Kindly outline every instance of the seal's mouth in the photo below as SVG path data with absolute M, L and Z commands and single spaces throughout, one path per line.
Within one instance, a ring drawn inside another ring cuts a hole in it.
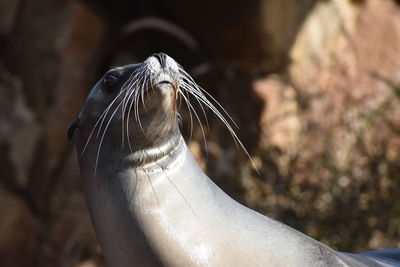
M 163 81 L 158 82 L 157 81 L 156 86 L 163 86 L 165 85 L 175 87 L 175 84 L 177 84 L 172 81 L 167 80 L 163 80 Z
M 173 87 L 174 89 L 178 89 L 178 79 L 179 75 L 178 71 L 161 69 L 162 70 L 158 70 L 158 73 L 154 76 L 153 80 L 154 79 L 153 83 L 156 87 L 160 85 L 169 85 Z
M 157 83 L 156 83 L 155 87 L 160 90 L 173 89 L 175 92 L 178 88 L 176 83 L 171 81 L 162 81 Z
M 165 85 L 163 84 L 172 86 L 175 84 L 169 81 L 162 81 L 156 84 L 158 85 L 155 86 L 161 85 Z
M 176 95 L 178 94 L 179 86 L 179 80 L 177 77 L 180 75 L 171 70 L 167 71 L 163 70 L 161 70 L 155 75 L 153 85 L 155 88 L 163 93 L 167 93 L 169 91 L 173 91 Z

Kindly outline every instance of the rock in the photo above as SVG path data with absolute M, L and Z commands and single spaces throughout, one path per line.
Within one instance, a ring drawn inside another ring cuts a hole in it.
M 101 48 L 105 32 L 104 21 L 81 3 L 74 1 L 60 1 L 36 0 L 24 2 L 19 13 L 18 21 L 12 35 L 7 35 L 2 55 L 2 64 L 0 71 L 0 145 L 1 171 L 0 190 L 7 193 L 2 200 L 1 214 L 7 214 L 7 220 L 0 220 L 0 257 L 7 266 L 58 266 L 62 263 L 74 265 L 86 256 L 90 257 L 97 247 L 81 188 L 78 166 L 74 152 L 66 137 L 66 132 L 69 125 L 77 115 L 90 87 L 97 66 L 102 59 L 98 52 Z
M 35 257 L 35 253 L 37 249 L 39 233 L 43 230 L 40 222 L 33 214 L 20 195 L 13 195 L 1 188 L 0 189 L 0 213 L 3 214 L 0 226 L 0 258 L 2 262 L 2 266 L 32 266 L 32 261 Z
M 0 93 L 2 97 L 0 101 L 0 146 L 9 146 L 7 155 L 5 155 L 12 164 L 4 167 L 13 170 L 8 173 L 13 173 L 16 175 L 7 177 L 9 181 L 16 184 L 16 186 L 26 186 L 28 174 L 35 144 L 37 140 L 40 130 L 35 119 L 35 115 L 26 104 L 25 96 L 23 94 L 22 85 L 21 80 L 9 73 L 4 67 L 0 65 Z M 0 172 L 5 173 L 1 169 Z
M 248 189 L 254 195 L 266 195 L 265 199 L 248 197 L 255 206 L 268 212 L 278 210 L 274 216 L 288 222 L 302 221 L 297 216 L 304 216 L 307 226 L 297 225 L 297 227 L 332 246 L 342 250 L 353 249 L 366 250 L 388 247 L 396 247 L 399 231 L 392 235 L 386 229 L 397 229 L 400 224 L 400 218 L 393 212 L 399 208 L 394 201 L 399 177 L 398 173 L 400 153 L 399 131 L 400 105 L 399 91 L 400 75 L 400 10 L 394 1 L 371 0 L 360 3 L 349 1 L 332 0 L 316 2 L 297 34 L 290 52 L 290 64 L 286 71 L 266 77 L 252 86 L 265 102 L 261 126 L 264 136 L 261 145 L 264 149 L 261 157 L 263 164 L 261 171 L 266 178 L 260 186 L 259 178 L 253 178 L 253 185 Z M 292 114 L 276 125 L 269 119 L 286 111 Z M 355 239 L 345 238 L 355 231 L 366 233 Z M 371 216 L 386 219 L 374 224 L 367 224 Z M 328 226 L 331 221 L 336 221 L 334 228 Z M 302 205 L 297 205 L 297 201 L 302 201 Z

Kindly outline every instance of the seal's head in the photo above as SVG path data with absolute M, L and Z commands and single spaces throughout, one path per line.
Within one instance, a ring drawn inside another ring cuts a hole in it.
M 82 147 L 83 154 L 90 142 L 98 141 L 98 146 L 107 149 L 104 144 L 104 139 L 107 139 L 107 146 L 119 147 L 125 147 L 135 151 L 142 149 L 159 145 L 170 139 L 178 129 L 177 124 L 177 101 L 180 83 L 179 66 L 172 58 L 162 53 L 151 55 L 143 63 L 128 65 L 111 69 L 96 84 L 91 91 L 77 119 L 71 126 L 68 136 L 72 137 L 74 130 L 79 129 L 78 147 Z

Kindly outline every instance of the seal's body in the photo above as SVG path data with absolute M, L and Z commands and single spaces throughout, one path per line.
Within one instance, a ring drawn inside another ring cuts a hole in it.
M 204 174 L 188 149 L 180 133 L 177 118 L 177 99 L 179 95 L 187 100 L 187 93 L 193 95 L 202 103 L 210 107 L 210 103 L 191 79 L 173 59 L 164 54 L 155 54 L 140 64 L 127 66 L 111 70 L 93 88 L 78 118 L 69 132 L 71 136 L 75 128 L 80 129 L 77 133 L 77 148 L 80 159 L 81 173 L 85 180 L 87 197 L 94 226 L 108 265 L 113 267 L 138 266 L 364 266 L 394 266 L 399 250 L 373 254 L 346 254 L 337 252 L 288 226 L 253 211 L 236 202 L 227 195 Z

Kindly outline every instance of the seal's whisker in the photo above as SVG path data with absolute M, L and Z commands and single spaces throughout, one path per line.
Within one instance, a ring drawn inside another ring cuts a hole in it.
M 97 153 L 96 158 L 95 164 L 94 177 L 96 174 L 98 163 L 99 156 L 100 154 L 101 148 L 105 135 L 110 124 L 112 120 L 118 109 L 119 109 L 123 102 L 120 102 L 111 115 L 109 120 L 106 125 L 103 133 L 101 137 Z
M 237 141 L 239 141 L 237 136 L 235 132 L 231 126 L 227 121 L 223 115 L 206 99 L 201 97 L 197 97 L 199 96 L 193 93 L 196 91 L 191 91 L 189 90 L 188 92 L 195 96 L 198 100 L 211 109 L 213 112 L 224 124 L 225 125 L 232 136 L 236 144 L 240 146 Z
M 135 112 L 134 116 L 137 121 L 136 104 L 135 105 L 136 100 L 136 97 L 138 93 L 138 90 L 140 90 L 140 88 L 143 77 L 143 72 L 140 72 L 141 76 L 138 79 L 138 83 L 136 84 L 140 85 L 135 88 L 132 89 L 130 95 L 127 97 L 129 97 L 129 101 L 128 116 L 126 123 L 127 123 L 127 128 L 130 120 L 130 118 L 129 120 L 131 109 L 132 111 L 132 106 L 134 106 L 134 110 Z
M 133 106 L 135 122 L 139 120 L 139 106 L 138 108 L 139 103 L 137 102 L 139 102 L 138 98 L 139 94 L 139 90 L 142 90 L 142 86 L 144 85 L 141 85 L 141 86 L 137 88 L 137 90 L 133 96 L 133 104 L 132 102 L 129 110 L 133 109 L 132 108 L 132 104 Z M 142 78 L 141 80 L 143 80 Z
M 89 137 L 88 137 L 83 149 L 82 150 L 80 154 L 80 157 L 82 157 L 91 139 L 93 134 L 97 127 L 97 126 L 100 122 L 102 118 L 104 113 L 105 113 L 107 109 L 106 109 L 96 122 L 91 131 L 89 135 Z
M 143 84 L 137 97 L 138 100 L 136 106 L 137 110 L 139 107 L 140 102 L 145 110 L 145 91 L 149 89 L 147 89 L 150 84 L 151 86 L 151 82 L 149 76 L 151 75 L 147 75 L 147 72 L 145 72 Z M 140 117 L 140 114 L 138 114 L 138 120 L 137 120 L 142 133 L 146 133 L 145 132 L 142 125 Z
M 134 82 L 130 84 L 128 88 L 128 92 L 126 96 L 125 102 L 125 106 L 123 111 L 125 115 L 127 108 L 132 104 L 129 104 L 131 100 L 132 96 L 132 95 L 137 93 L 136 91 L 138 90 L 137 85 L 140 84 L 141 80 L 140 77 L 139 79 L 134 81 Z M 138 75 L 141 74 L 140 72 Z M 130 108 L 129 109 L 130 111 Z
M 136 77 L 140 74 L 141 68 L 138 69 L 134 70 L 130 76 L 121 88 L 125 88 L 128 84 L 128 88 L 126 91 L 123 101 L 123 106 L 121 110 L 122 114 L 121 122 L 122 130 L 123 131 L 120 132 L 125 133 L 124 129 L 125 123 L 125 114 L 129 97 L 127 96 L 131 94 L 132 88 L 134 88 L 136 85 L 137 81 Z M 121 146 L 123 149 L 124 145 L 124 139 L 125 135 L 123 134 L 121 136 L 122 140 L 121 141 Z
M 259 175 L 259 172 L 254 162 L 249 153 L 243 144 L 238 137 L 234 130 L 230 124 L 221 112 L 208 100 L 207 96 L 226 114 L 230 121 L 234 124 L 236 128 L 239 128 L 233 119 L 217 100 L 212 96 L 205 90 L 195 83 L 192 77 L 179 65 L 179 71 L 181 75 L 181 80 L 183 85 L 181 87 L 205 105 L 212 110 L 212 111 L 224 124 L 227 128 L 233 138 L 236 145 L 242 149 L 242 150 L 250 160 L 256 171 Z
M 106 109 L 106 112 L 108 112 L 114 102 L 125 92 L 127 93 L 125 95 L 130 92 L 129 91 L 126 87 L 126 86 L 130 81 L 134 77 L 130 77 L 121 87 L 121 89 L 117 96 L 116 96 L 110 104 Z M 101 127 L 101 125 L 99 130 L 100 132 Z M 98 132 L 97 136 L 97 138 L 99 134 Z M 103 120 L 104 122 L 104 118 L 103 116 Z M 137 71 L 132 72 L 134 73 Z
M 131 98 L 129 97 L 132 95 L 132 91 L 134 90 L 127 90 L 127 94 L 125 95 L 124 102 L 122 109 L 122 116 L 121 120 L 122 126 L 122 141 L 124 141 L 125 135 L 125 131 L 126 133 L 126 134 L 128 142 L 129 142 L 128 118 L 125 117 L 126 111 L 129 104 Z M 126 143 L 122 142 L 122 148 L 126 145 L 124 144 Z M 125 130 L 125 126 L 126 124 L 126 128 Z M 129 114 L 128 115 L 129 117 Z
M 179 99 L 184 99 L 184 100 L 185 103 L 188 109 L 190 118 L 190 141 L 192 140 L 194 124 L 193 126 L 193 120 L 192 111 L 188 103 L 190 101 L 188 92 L 187 91 L 183 91 L 183 92 L 181 90 L 179 90 L 179 94 L 183 97 Z M 182 94 L 185 93 L 186 95 L 186 97 Z
M 147 90 L 151 89 L 151 90 L 155 91 L 154 80 L 153 80 L 151 79 L 152 75 L 151 76 L 150 71 L 149 71 L 145 74 L 147 74 L 146 77 L 147 81 L 146 85 L 147 83 Z M 148 100 L 150 100 L 150 96 L 148 93 L 147 96 Z M 154 79 L 154 77 L 152 78 Z
M 135 120 L 139 122 L 139 126 L 141 127 L 142 131 L 144 131 L 141 124 L 139 116 L 138 106 L 139 106 L 138 102 L 138 98 L 140 94 L 140 91 L 144 90 L 145 84 L 145 79 L 147 75 L 147 69 L 142 67 L 139 73 L 139 77 L 136 84 L 140 84 L 140 87 L 137 87 L 131 90 L 131 93 L 129 97 L 130 101 L 126 123 L 126 132 L 128 140 L 128 144 L 130 151 L 132 151 L 132 147 L 131 142 L 129 136 L 129 130 L 130 116 L 133 106 Z
M 134 100 L 134 106 L 135 120 L 138 121 L 139 121 L 139 104 L 140 100 L 139 97 L 141 93 L 144 89 L 147 83 L 146 81 L 147 77 L 147 71 L 145 70 L 143 70 L 142 75 L 140 78 L 140 87 L 135 91 Z
M 131 98 L 133 93 L 136 95 L 139 92 L 136 92 L 140 89 L 136 86 L 143 83 L 142 82 L 144 75 L 145 69 L 143 66 L 138 72 L 137 77 L 138 75 L 138 79 L 132 84 L 131 84 L 129 88 L 131 93 L 130 92 L 129 98 Z
M 156 193 L 152 182 L 151 183 L 151 179 L 148 173 L 146 171 L 146 175 L 150 184 L 152 190 L 156 200 L 158 207 L 160 207 L 160 202 L 158 197 Z
M 129 130 L 130 116 L 132 109 L 132 105 L 135 113 L 135 118 L 139 117 L 138 116 L 136 112 L 136 108 L 137 104 L 135 104 L 136 100 L 136 95 L 137 97 L 139 88 L 135 88 L 137 89 L 133 89 L 129 97 L 129 105 L 127 118 L 126 123 L 126 132 L 128 143 L 128 144 L 130 151 L 132 151 L 132 147 L 130 138 L 129 137 Z M 142 80 L 143 76 L 140 76 L 138 80 L 140 83 Z
M 156 162 L 156 164 L 160 167 L 167 178 L 168 180 L 172 185 L 186 204 L 197 219 L 200 220 L 198 216 L 188 201 L 183 194 L 169 176 L 166 171 L 167 169 L 163 166 Z M 160 151 L 160 153 L 162 153 L 161 149 L 159 149 Z
M 144 108 L 145 108 L 144 99 L 143 95 L 146 88 L 145 89 L 145 84 L 146 86 L 148 80 L 146 76 L 147 76 L 146 74 L 144 80 L 143 84 L 137 94 L 136 99 L 135 107 L 137 111 L 137 121 L 140 128 L 142 132 L 142 133 L 146 133 L 145 132 L 142 125 L 139 112 L 139 106 L 141 101 Z M 142 101 L 141 99 L 142 96 Z
M 144 75 L 144 80 L 143 84 L 141 88 L 141 96 L 143 108 L 145 108 L 145 94 L 149 89 L 150 87 L 153 91 L 154 89 L 153 82 L 151 79 L 152 75 L 150 74 L 150 70 L 148 69 L 146 69 Z M 150 99 L 150 95 L 148 94 L 146 94 L 148 98 L 149 101 Z M 139 123 L 140 121 L 140 116 L 139 118 Z
M 223 122 L 230 132 L 235 132 L 229 123 L 216 107 L 206 98 L 204 94 L 199 93 L 199 91 L 195 90 L 193 90 L 193 88 L 185 86 L 183 86 L 184 89 L 191 94 L 199 101 L 210 109 L 211 109 L 214 114 Z
M 99 125 L 98 130 L 96 137 L 96 139 L 99 137 L 102 126 L 107 116 L 107 115 L 111 108 L 114 104 L 120 97 L 125 92 L 126 92 L 125 95 L 129 92 L 125 86 L 129 81 L 129 79 L 128 79 L 121 88 L 122 88 L 118 94 L 108 106 L 100 117 L 98 121 L 98 123 L 101 119 L 100 127 Z M 124 101 L 121 101 L 118 105 L 116 109 L 113 113 L 109 120 L 111 120 L 113 116 L 114 116 L 116 111 L 120 106 L 124 104 Z M 92 132 L 88 139 L 88 143 L 90 139 L 92 134 Z M 122 143 L 124 142 L 122 138 Z M 108 123 L 107 126 L 109 123 L 108 121 Z M 94 126 L 94 128 L 93 131 L 95 128 Z M 105 130 L 107 129 L 106 127 Z
M 128 113 L 126 121 L 126 133 L 128 144 L 128 146 L 132 154 L 132 146 L 129 134 L 129 128 L 130 116 L 132 108 L 132 103 L 136 100 L 132 97 L 129 98 L 130 105 L 129 103 Z M 133 93 L 132 91 L 132 93 L 131 96 Z
M 126 90 L 124 89 L 123 88 L 113 100 L 110 104 L 106 109 L 104 115 L 103 115 L 99 118 L 102 120 L 98 129 L 98 131 L 96 135 L 96 140 L 99 137 L 100 133 L 101 130 L 106 117 L 107 117 L 107 115 L 109 111 L 113 105 L 117 100 L 123 93 Z
M 204 144 L 206 152 L 207 155 L 208 152 L 206 144 L 206 138 L 204 129 L 202 125 L 201 120 L 194 108 L 193 106 L 183 94 L 181 94 L 181 95 L 193 111 L 193 112 L 199 123 L 203 137 Z
M 142 86 L 140 91 L 140 95 L 143 107 L 145 108 L 145 100 L 144 96 L 145 90 L 144 86 Z M 147 77 L 150 75 L 144 75 L 145 79 L 143 84 L 148 84 L 149 82 L 148 83 L 149 78 Z M 140 103 L 140 99 L 139 97 L 139 101 Z
M 187 100 L 186 98 L 185 100 L 183 95 L 181 99 L 183 99 L 189 111 L 190 123 L 190 136 L 189 140 L 192 141 L 193 133 L 193 118 L 192 111 L 190 107 L 187 102 L 191 101 L 189 99 L 189 93 L 185 91 L 183 92 L 186 94 Z M 182 96 L 181 90 L 179 90 L 179 92 Z
M 207 116 L 204 109 L 202 102 L 199 100 L 197 96 L 194 96 L 194 97 L 198 103 L 203 113 L 206 123 L 207 128 L 208 132 L 210 130 Z M 207 161 L 208 155 L 208 149 L 205 134 L 203 129 L 202 130 L 204 143 L 205 155 Z M 190 87 L 184 82 L 183 81 L 181 86 L 187 94 L 187 96 L 191 96 L 190 95 L 189 90 L 190 92 Z M 199 123 L 201 127 L 202 128 L 202 124 L 198 118 Z M 190 103 L 190 101 L 189 97 L 188 97 L 187 102 Z M 193 110 L 195 110 L 193 106 L 194 105 L 191 105 Z M 196 117 L 200 117 L 198 116 L 196 115 Z
M 200 107 L 202 111 L 203 116 L 204 116 L 207 128 L 209 131 L 209 126 L 208 117 L 206 113 L 202 103 L 200 101 L 196 95 L 195 98 Z M 191 89 L 190 85 L 189 85 L 183 81 L 181 86 L 184 90 L 185 91 L 190 91 Z
M 202 104 L 198 98 L 196 96 L 195 98 L 201 109 L 204 117 L 205 119 L 206 124 L 208 131 L 209 129 L 209 124 L 208 117 Z M 186 91 L 192 90 L 191 89 L 190 85 L 183 81 L 182 80 L 182 84 L 181 87 Z
M 184 196 L 181 191 L 180 191 L 176 185 L 169 176 L 165 173 L 166 176 L 168 180 L 173 186 L 175 189 L 185 202 L 192 212 L 197 219 L 200 220 L 198 216 L 194 210 L 191 206 L 187 199 Z M 163 170 L 165 171 L 164 167 Z
M 209 93 L 196 83 L 190 75 L 179 65 L 178 64 L 180 73 L 182 76 L 183 80 L 187 80 L 186 81 L 192 88 L 197 89 L 197 92 L 201 95 L 208 101 L 208 99 L 204 96 L 207 95 L 214 103 L 218 104 L 217 105 L 224 113 L 234 125 L 237 128 L 239 128 L 235 121 L 233 119 L 222 105 Z
M 125 119 L 126 121 L 125 114 L 129 98 L 129 96 L 131 93 L 129 89 L 129 87 L 127 91 L 126 89 L 126 93 L 123 100 L 123 104 L 121 110 L 121 132 L 124 134 L 121 134 L 121 148 L 123 148 L 125 143 L 124 140 L 125 134 Z
M 118 98 L 122 92 L 122 90 L 121 89 L 121 93 L 116 96 L 113 100 L 103 112 L 100 116 L 98 120 L 96 122 L 92 129 L 88 138 L 83 149 L 80 154 L 81 158 L 83 156 L 84 152 L 85 152 L 88 145 L 89 144 L 93 134 L 97 127 L 101 120 L 102 122 L 103 120 L 107 114 L 109 110 Z M 101 126 L 99 126 L 99 131 L 101 128 Z
M 138 186 L 138 180 L 140 179 L 135 179 L 135 182 L 133 192 L 131 196 L 131 200 L 135 198 L 136 191 Z M 140 176 L 138 174 L 138 168 L 134 168 L 134 170 L 133 170 L 135 173 L 136 177 Z M 132 154 L 132 151 L 131 152 Z

